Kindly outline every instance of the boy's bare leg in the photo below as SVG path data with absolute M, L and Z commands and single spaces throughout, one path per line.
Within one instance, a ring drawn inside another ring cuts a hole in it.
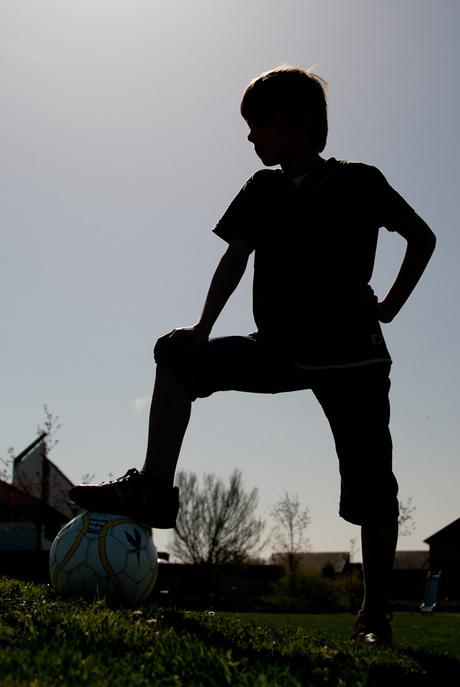
M 150 412 L 148 445 L 144 465 L 142 471 L 156 476 L 164 483 L 169 486 L 173 486 L 174 475 L 182 443 L 188 424 L 191 412 L 191 400 L 189 394 L 170 367 L 164 363 L 158 363 L 156 377 Z
M 361 531 L 364 584 L 364 598 L 362 610 L 371 615 L 380 615 L 385 613 L 394 561 L 398 532 L 398 520 L 386 526 L 362 526 Z

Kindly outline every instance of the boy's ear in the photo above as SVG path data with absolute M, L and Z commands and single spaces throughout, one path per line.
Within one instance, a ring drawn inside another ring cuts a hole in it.
M 305 106 L 299 115 L 298 120 L 298 124 L 301 131 L 308 131 L 311 127 L 313 123 L 314 119 L 314 115 L 312 107 Z

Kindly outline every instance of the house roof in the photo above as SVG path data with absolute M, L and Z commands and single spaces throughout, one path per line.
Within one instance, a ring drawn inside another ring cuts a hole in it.
M 28 458 L 29 454 L 41 443 L 43 443 L 48 433 L 44 432 L 16 457 L 15 456 L 14 462 L 15 468 L 24 460 Z M 44 454 L 49 464 L 58 474 L 61 478 L 71 485 L 73 485 L 73 483 L 54 462 L 49 459 L 45 444 L 44 447 L 45 452 Z
M 396 570 L 414 570 L 429 569 L 429 550 L 423 551 L 396 551 L 393 569 Z
M 424 542 L 430 544 L 434 542 L 445 542 L 460 541 L 460 518 L 459 518 L 448 525 L 424 540 Z
M 68 518 L 51 506 L 47 504 L 43 504 L 38 498 L 0 479 L 0 520 L 7 522 L 13 522 L 17 520 L 26 521 L 35 521 L 37 515 L 49 519 L 57 520 L 62 523 L 67 522 Z
M 17 456 L 14 459 L 14 463 L 15 465 L 19 463 L 23 458 L 27 456 L 27 454 L 43 441 L 47 435 L 47 433 L 43 431 L 37 439 L 36 439 L 25 449 Z
M 350 555 L 349 552 L 299 552 L 296 556 L 300 567 L 307 569 L 321 570 L 326 566 L 332 565 L 336 573 L 342 573 L 349 560 Z M 272 558 L 273 562 L 279 565 L 281 560 L 285 558 L 286 554 L 280 553 L 273 553 Z
M 0 506 L 12 506 L 16 507 L 29 506 L 34 506 L 38 507 L 40 503 L 39 499 L 16 487 L 0 479 Z

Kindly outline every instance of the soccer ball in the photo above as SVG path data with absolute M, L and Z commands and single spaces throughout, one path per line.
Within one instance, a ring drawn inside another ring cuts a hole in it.
M 127 516 L 86 512 L 70 521 L 58 534 L 51 547 L 49 561 L 50 576 L 53 587 L 62 594 L 77 596 L 92 600 L 96 597 L 106 597 L 109 601 L 128 605 L 133 605 L 147 598 L 153 590 L 158 575 L 158 559 L 157 552 L 150 533 L 141 525 Z

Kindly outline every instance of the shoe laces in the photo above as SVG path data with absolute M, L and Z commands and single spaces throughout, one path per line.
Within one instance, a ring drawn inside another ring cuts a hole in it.
M 106 485 L 111 485 L 125 481 L 126 481 L 135 476 L 140 474 L 138 470 L 135 468 L 131 468 L 133 469 L 130 469 L 122 476 L 113 480 L 105 481 L 101 483 L 101 486 Z

